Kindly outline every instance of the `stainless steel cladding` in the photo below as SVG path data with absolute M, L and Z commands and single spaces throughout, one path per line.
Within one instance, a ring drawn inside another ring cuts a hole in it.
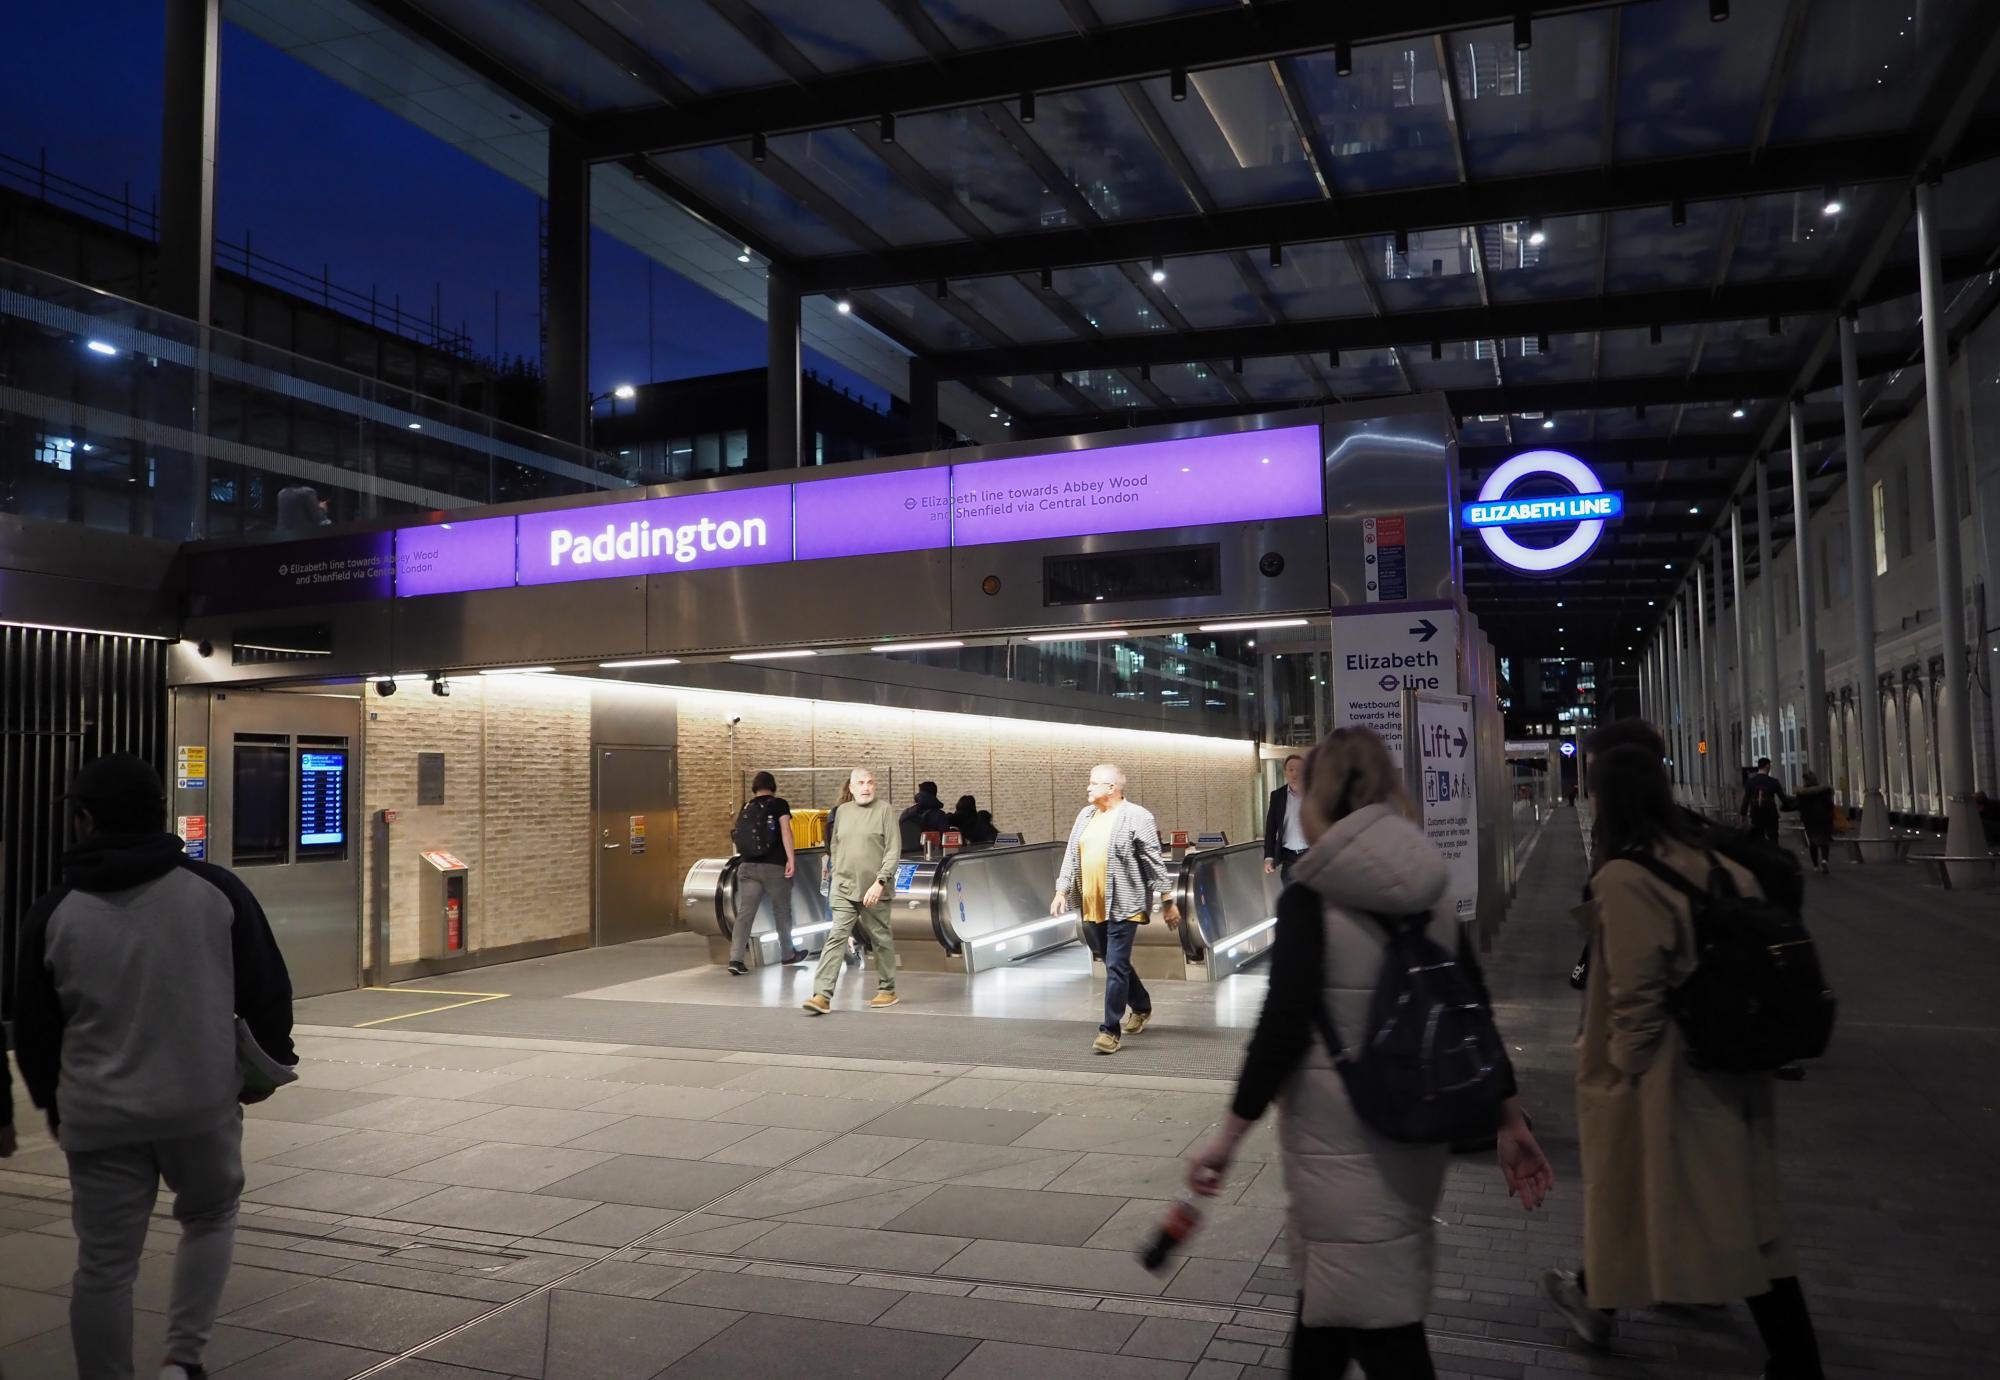
M 1452 421 L 1441 396 L 1423 395 L 1324 408 L 1320 414 L 1326 469 L 1327 508 L 1324 531 L 1327 544 L 1331 606 L 1456 599 L 1459 585 L 1460 553 L 1456 538 L 1457 440 Z M 1401 518 L 1403 531 L 1404 589 L 1368 590 L 1373 569 L 1367 562 L 1366 522 Z

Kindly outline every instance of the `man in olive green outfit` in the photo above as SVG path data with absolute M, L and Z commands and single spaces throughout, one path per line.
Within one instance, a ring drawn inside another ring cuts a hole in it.
M 877 1009 L 896 1005 L 894 948 L 889 915 L 889 903 L 901 850 L 901 833 L 895 808 L 878 798 L 874 774 L 864 767 L 850 773 L 849 786 L 853 799 L 836 807 L 828 827 L 831 928 L 825 940 L 815 977 L 815 992 L 803 1005 L 810 1016 L 828 1013 L 850 934 L 858 922 L 874 952 L 879 988 L 869 1005 Z

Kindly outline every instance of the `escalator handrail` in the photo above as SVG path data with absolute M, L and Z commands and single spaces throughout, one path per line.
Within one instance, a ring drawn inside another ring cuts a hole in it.
M 974 852 L 961 851 L 948 854 L 940 861 L 932 882 L 932 919 L 934 932 L 947 953 L 956 956 L 964 952 L 965 940 L 950 923 L 948 897 L 951 891 L 946 884 L 951 871 L 958 862 L 969 857 L 983 859 L 1040 850 L 1060 849 L 1066 846 L 1065 842 L 1048 841 L 1007 847 L 983 847 Z
M 1255 850 L 1261 854 L 1262 842 L 1253 841 L 1202 849 L 1192 849 L 1183 855 L 1174 891 L 1175 900 L 1184 915 L 1181 930 L 1183 948 L 1191 961 L 1202 961 L 1206 956 L 1206 949 L 1213 948 L 1219 936 L 1209 935 L 1201 926 L 1194 879 L 1197 864 L 1225 855 Z

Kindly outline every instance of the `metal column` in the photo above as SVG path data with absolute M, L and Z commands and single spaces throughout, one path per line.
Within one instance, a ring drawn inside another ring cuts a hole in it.
M 1713 701 L 1711 683 L 1714 662 L 1708 628 L 1707 595 L 1702 563 L 1698 554 L 1692 568 L 1697 641 L 1696 686 L 1695 706 L 1698 712 L 1695 735 L 1695 760 L 1699 797 L 1705 805 L 1712 804 L 1714 797 L 1709 759 L 1702 749 L 1704 743 L 1713 743 Z
M 1916 196 L 1926 402 L 1944 676 L 1936 731 L 1943 778 L 1947 824 L 1945 853 L 1955 857 L 1977 857 L 1986 853 L 1982 829 L 1973 804 L 1972 756 L 1965 605 L 1960 546 L 1959 473 L 1953 449 L 1952 404 L 1944 315 L 1946 283 L 1943 278 L 1937 236 L 1936 182 L 1920 180 Z M 1985 876 L 1983 864 L 1947 865 L 1953 886 L 1973 886 Z
M 590 165 L 580 138 L 564 127 L 554 126 L 548 130 L 546 333 L 548 357 L 544 362 L 549 433 L 562 440 L 589 447 L 589 293 Z
M 1709 675 L 1714 694 L 1714 712 L 1711 728 L 1709 763 L 1718 808 L 1728 806 L 1735 785 L 1721 758 L 1729 743 L 1729 676 L 1721 664 L 1725 646 L 1723 612 L 1725 583 L 1723 546 L 1719 538 L 1711 545 L 1711 564 L 1714 590 L 1713 605 L 1715 660 L 1710 664 Z
M 1865 472 L 1861 406 L 1859 393 L 1855 314 L 1851 308 L 1841 314 L 1838 324 L 1841 369 L 1850 557 L 1852 571 L 1851 604 L 1854 621 L 1857 717 L 1861 720 L 1861 798 L 1859 834 L 1864 861 L 1890 861 L 1888 811 L 1884 790 L 1885 766 L 1874 628 L 1874 568 L 1872 560 L 1872 503 Z
M 1684 589 L 1676 595 L 1673 615 L 1671 684 L 1674 703 L 1675 738 L 1674 745 L 1675 778 L 1685 795 L 1691 788 L 1691 774 L 1688 768 L 1688 723 L 1686 625 L 1686 598 Z
M 1745 627 L 1746 607 L 1746 588 L 1742 512 L 1740 504 L 1731 496 L 1731 519 L 1732 601 L 1734 631 L 1735 673 L 1737 685 L 1737 703 L 1740 716 L 1741 742 L 1733 748 L 1733 770 L 1738 772 L 1749 763 L 1752 705 L 1750 691 L 1748 640 Z
M 1759 560 L 1758 599 L 1763 649 L 1762 677 L 1767 721 L 1767 753 L 1775 763 L 1782 758 L 1775 589 L 1776 580 L 1768 474 L 1768 457 L 1760 452 L 1754 459 Z
M 1795 396 L 1789 408 L 1791 473 L 1794 515 L 1794 548 L 1797 568 L 1802 670 L 1802 722 L 1805 750 L 1803 767 L 1825 780 L 1830 779 L 1826 742 L 1823 672 L 1819 662 L 1809 495 L 1804 450 L 1803 400 Z
M 934 366 L 927 360 L 912 356 L 908 366 L 908 387 L 910 410 L 910 441 L 908 449 L 913 453 L 927 452 L 936 448 L 938 439 L 939 385 Z
M 767 468 L 774 470 L 796 468 L 802 463 L 801 427 L 802 409 L 801 300 L 790 273 L 773 263 L 767 272 Z
M 163 111 L 159 213 L 159 306 L 203 325 L 210 323 L 214 249 L 214 219 L 219 77 L 220 0 L 168 0 L 165 6 Z

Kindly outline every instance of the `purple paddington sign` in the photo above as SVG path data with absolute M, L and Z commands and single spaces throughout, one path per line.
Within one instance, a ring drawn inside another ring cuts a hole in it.
M 791 486 L 779 485 L 519 515 L 516 582 L 525 585 L 623 577 L 789 561 L 793 550 Z
M 512 516 L 439 523 L 395 531 L 396 570 L 396 594 L 401 597 L 451 593 L 507 587 L 514 584 L 516 521 Z
M 951 543 L 950 468 L 940 467 L 803 482 L 793 487 L 796 527 L 795 558 L 805 560 L 947 548 Z
M 1319 427 L 1306 425 L 953 465 L 953 545 L 967 546 L 1319 515 L 1323 510 Z

